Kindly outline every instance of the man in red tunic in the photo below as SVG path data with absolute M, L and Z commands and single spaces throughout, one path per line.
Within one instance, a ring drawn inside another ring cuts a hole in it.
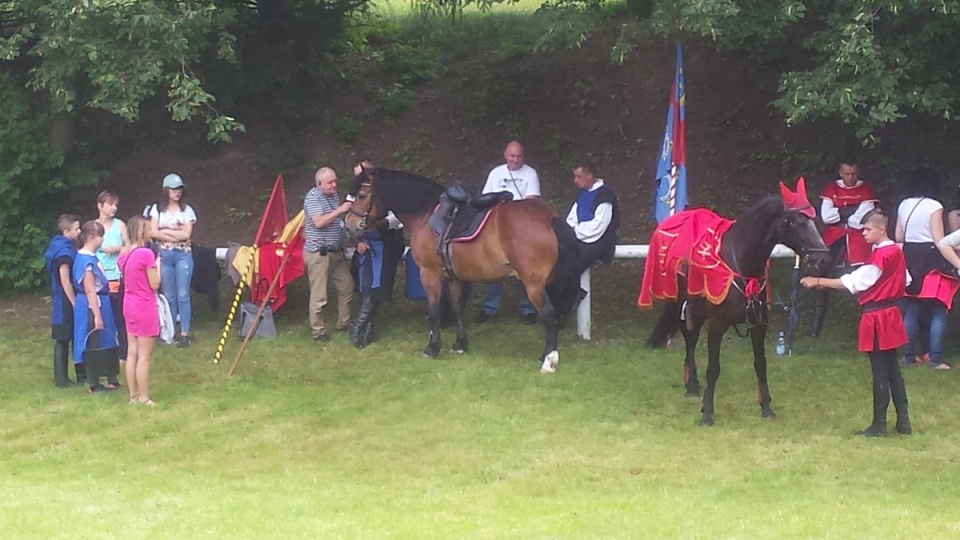
M 839 178 L 825 187 L 821 194 L 821 219 L 826 226 L 822 236 L 825 244 L 831 249 L 832 269 L 862 265 L 870 255 L 871 249 L 863 237 L 861 219 L 874 208 L 878 200 L 870 186 L 859 177 L 859 167 L 854 159 L 848 159 L 841 162 L 838 170 Z M 828 299 L 828 291 L 822 290 L 815 293 L 814 313 L 810 336 L 815 337 L 819 336 L 823 325 Z
M 897 418 L 895 430 L 905 436 L 912 432 L 907 409 L 907 395 L 897 356 L 897 349 L 908 341 L 903 319 L 897 303 L 904 295 L 909 278 L 902 250 L 887 235 L 888 219 L 877 209 L 868 213 L 863 220 L 863 238 L 874 248 L 865 263 L 852 272 L 837 278 L 803 277 L 800 283 L 805 287 L 823 289 L 845 289 L 854 294 L 859 294 L 858 301 L 861 313 L 858 332 L 858 350 L 869 354 L 873 379 L 873 423 L 856 434 L 875 437 L 883 436 L 887 433 L 886 415 L 891 396 L 896 410 Z

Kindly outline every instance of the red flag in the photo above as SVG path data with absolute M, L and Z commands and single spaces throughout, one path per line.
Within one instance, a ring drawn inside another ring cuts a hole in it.
M 273 242 L 276 237 L 282 232 L 289 218 L 287 213 L 284 189 L 282 175 L 278 175 L 264 211 L 257 234 L 254 241 L 254 245 L 259 247 L 269 242 Z
M 282 175 L 278 175 L 264 211 L 254 243 L 259 248 L 258 259 L 259 267 L 251 288 L 251 301 L 256 304 L 261 303 L 265 297 L 271 283 L 277 274 L 283 257 L 288 257 L 282 273 L 270 299 L 272 312 L 276 312 L 286 301 L 285 286 L 302 274 L 304 269 L 302 256 L 303 238 L 298 229 L 291 239 L 281 237 L 289 220 L 287 213 Z

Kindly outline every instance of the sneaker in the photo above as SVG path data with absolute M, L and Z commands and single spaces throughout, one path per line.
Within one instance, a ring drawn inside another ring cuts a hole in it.
M 478 324 L 482 324 L 489 321 L 493 316 L 485 311 L 481 311 L 475 316 L 474 322 Z
M 313 337 L 314 340 L 320 342 L 327 342 L 331 341 L 331 340 L 330 336 L 325 333 L 322 333 L 314 336 Z
M 190 338 L 186 335 L 180 335 L 176 342 L 176 347 L 183 349 L 190 347 Z
M 951 366 L 944 362 L 942 362 L 938 364 L 930 364 L 930 367 L 935 370 L 950 370 Z
M 922 363 L 929 363 L 930 361 L 930 357 L 929 353 L 924 353 L 924 354 L 920 356 L 917 360 L 917 362 Z
M 102 385 L 98 384 L 94 386 L 90 386 L 87 390 L 89 394 L 92 394 L 103 393 L 107 391 L 105 387 Z
M 917 366 L 921 363 L 917 361 L 916 358 L 912 359 L 913 360 L 909 359 L 905 355 L 902 359 L 902 364 L 904 368 L 916 367 Z
M 110 391 L 116 390 L 122 387 L 122 385 L 118 382 L 108 382 L 106 386 L 106 389 Z
M 522 320 L 527 324 L 533 325 L 538 323 L 539 321 L 538 315 L 535 313 L 528 313 L 522 315 Z

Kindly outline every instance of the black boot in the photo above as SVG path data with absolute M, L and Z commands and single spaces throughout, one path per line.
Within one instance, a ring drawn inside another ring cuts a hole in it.
M 84 385 L 87 381 L 86 365 L 83 362 L 74 364 L 77 381 L 77 385 Z
M 829 296 L 827 290 L 816 290 L 814 293 L 814 299 L 813 318 L 810 333 L 810 337 L 819 337 L 823 326 Z
M 53 360 L 53 366 L 55 386 L 59 388 L 64 388 L 69 387 L 73 384 L 69 377 L 68 368 L 69 342 L 65 341 L 55 341 Z
M 912 434 L 912 429 L 908 413 L 908 401 L 904 382 L 902 377 L 895 377 L 891 384 L 891 393 L 896 412 L 897 417 L 895 429 L 900 435 L 908 435 Z
M 886 381 L 878 381 L 875 377 L 873 392 L 873 421 L 870 426 L 861 431 L 857 432 L 857 435 L 872 437 L 881 437 L 887 434 L 886 420 L 887 410 L 890 399 L 890 388 Z
M 372 328 L 372 319 L 376 304 L 369 293 L 363 297 L 360 309 L 350 326 L 349 331 L 349 336 L 352 343 L 358 348 L 364 348 L 372 342 L 373 335 Z

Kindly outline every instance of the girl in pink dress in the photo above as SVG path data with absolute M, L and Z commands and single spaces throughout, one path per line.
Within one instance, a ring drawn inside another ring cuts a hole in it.
M 156 405 L 149 397 L 149 364 L 160 328 L 160 322 L 157 307 L 157 294 L 160 284 L 159 258 L 152 249 L 145 246 L 149 238 L 150 222 L 140 216 L 133 216 L 127 225 L 131 245 L 129 249 L 120 255 L 118 263 L 122 276 L 124 289 L 123 302 L 123 311 L 128 339 L 127 361 L 125 368 L 127 383 L 130 393 L 130 403 L 140 403 L 148 405 Z

